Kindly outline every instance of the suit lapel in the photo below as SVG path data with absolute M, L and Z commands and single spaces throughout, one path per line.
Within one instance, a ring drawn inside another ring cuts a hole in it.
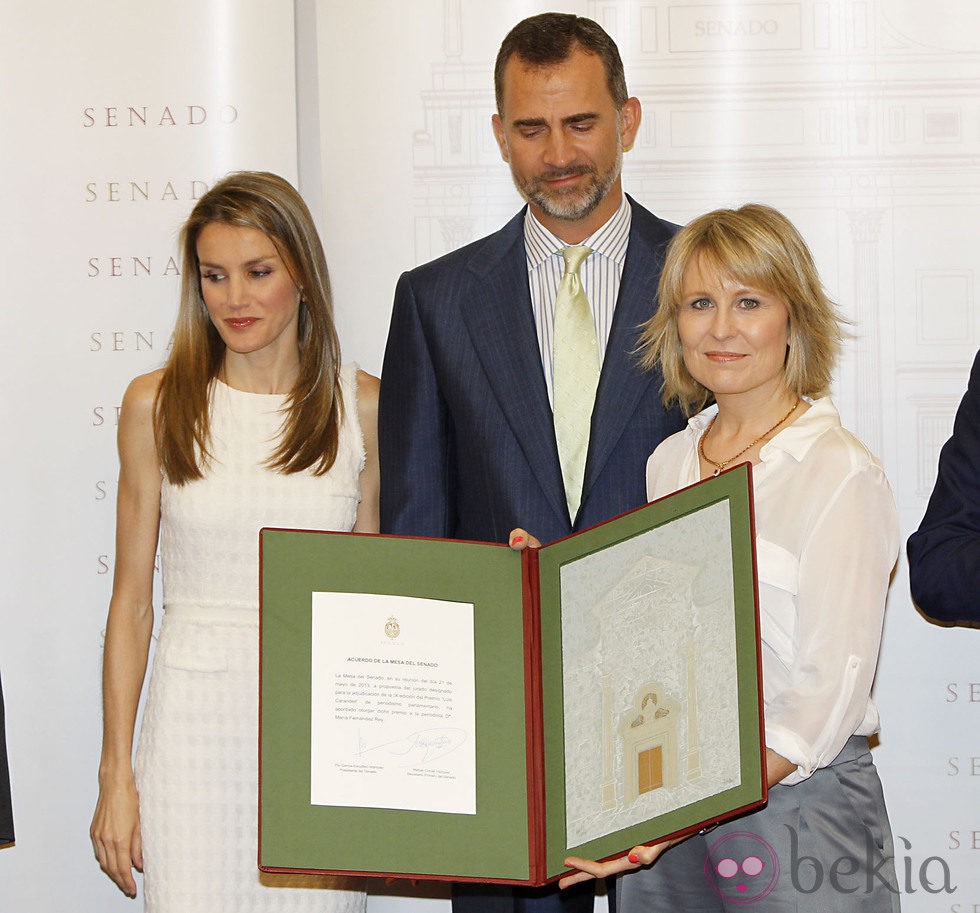
M 546 497 L 558 515 L 568 517 L 554 433 L 553 418 L 542 368 L 528 285 L 522 211 L 468 264 L 477 288 L 472 300 L 462 303 L 461 308 L 471 339 L 496 400 Z
M 666 245 L 670 237 L 659 222 L 647 211 L 631 200 L 633 210 L 629 243 L 615 313 L 596 397 L 583 490 L 583 502 L 624 432 L 649 386 L 656 381 L 656 375 L 640 369 L 635 351 L 640 333 L 640 326 L 654 313 L 657 285 Z

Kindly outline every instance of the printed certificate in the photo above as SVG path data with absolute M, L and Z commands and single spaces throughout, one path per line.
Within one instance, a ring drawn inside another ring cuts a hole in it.
M 465 814 L 476 814 L 473 605 L 413 597 L 356 593 L 316 592 L 312 593 L 311 802 L 316 805 L 337 805 Z

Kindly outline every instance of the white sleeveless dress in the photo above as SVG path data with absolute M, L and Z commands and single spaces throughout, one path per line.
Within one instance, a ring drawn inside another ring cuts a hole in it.
M 213 461 L 204 478 L 179 487 L 163 482 L 161 502 L 161 552 L 165 611 L 156 650 L 135 763 L 143 838 L 145 910 L 157 913 L 269 913 L 309 911 L 361 913 L 365 906 L 362 880 L 299 876 L 265 876 L 257 871 L 258 598 L 258 531 L 262 526 L 351 530 L 359 500 L 359 475 L 365 456 L 356 403 L 356 365 L 344 366 L 341 377 L 345 415 L 336 462 L 326 475 L 276 473 L 262 466 L 279 432 L 285 396 L 244 393 L 217 381 L 212 386 L 211 424 Z

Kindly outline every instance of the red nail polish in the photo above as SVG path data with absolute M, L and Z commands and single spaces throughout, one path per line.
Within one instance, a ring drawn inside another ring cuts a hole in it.
M 629 861 L 634 864 L 639 863 L 639 858 L 638 854 L 634 853 L 630 853 L 628 856 Z
M 525 537 L 521 536 L 515 536 L 512 540 L 512 544 L 515 545 L 523 542 Z

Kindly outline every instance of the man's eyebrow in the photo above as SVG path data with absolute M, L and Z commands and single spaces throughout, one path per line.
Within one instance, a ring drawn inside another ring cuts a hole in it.
M 594 112 L 584 112 L 568 116 L 562 119 L 562 123 L 566 125 L 571 125 L 599 119 L 599 114 Z
M 527 118 L 514 120 L 512 125 L 516 128 L 522 128 L 546 126 L 546 122 L 544 118 Z

